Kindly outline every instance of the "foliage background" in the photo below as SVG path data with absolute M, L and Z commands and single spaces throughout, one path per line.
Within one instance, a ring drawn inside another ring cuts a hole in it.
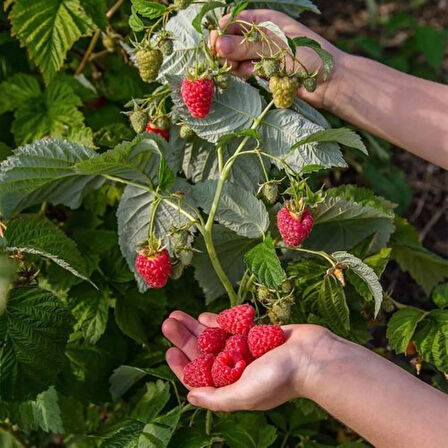
M 38 446 L 92 447 L 97 446 L 132 447 L 132 435 L 142 432 L 141 415 L 148 421 L 145 431 L 157 435 L 156 439 L 149 438 L 146 446 L 164 446 L 179 419 L 182 423 L 168 445 L 174 447 L 228 446 L 232 448 L 280 446 L 369 446 L 310 402 L 298 401 L 263 414 L 241 413 L 226 416 L 188 410 L 180 417 L 176 395 L 185 395 L 162 362 L 167 343 L 160 334 L 160 324 L 170 310 L 180 308 L 194 315 L 205 309 L 203 295 L 190 272 L 161 292 L 139 294 L 117 244 L 115 208 L 122 193 L 120 186 L 112 185 L 88 194 L 77 211 L 45 204 L 42 212 L 75 241 L 86 264 L 83 268 L 100 288 L 100 293 L 86 282 L 70 275 L 55 264 L 44 264 L 31 254 L 26 258 L 31 267 L 28 280 L 56 293 L 59 299 L 70 306 L 70 314 L 56 302 L 46 302 L 45 316 L 51 315 L 51 344 L 43 349 L 25 344 L 22 355 L 28 361 L 27 383 L 15 389 L 10 387 L 5 350 L 0 361 L 1 428 L 0 445 L 5 447 Z M 8 10 L 0 12 L 0 159 L 5 159 L 14 148 L 49 135 L 106 149 L 135 136 L 122 112 L 125 102 L 149 94 L 151 87 L 143 83 L 119 46 L 111 54 L 105 49 L 100 34 L 93 64 L 87 64 L 78 82 L 74 77 L 90 40 L 97 27 L 106 30 L 105 12 L 114 3 L 93 0 L 5 1 Z M 322 0 L 318 3 L 323 15 L 303 14 L 303 22 L 348 51 L 368 56 L 407 72 L 440 82 L 447 82 L 446 42 L 448 38 L 446 1 L 383 2 L 363 1 L 346 2 Z M 328 188 L 350 183 L 370 187 L 378 194 L 399 204 L 399 212 L 417 227 L 420 242 L 440 256 L 448 257 L 446 230 L 448 223 L 448 173 L 372 137 L 362 133 L 372 157 L 368 158 L 347 151 L 350 168 L 329 172 L 324 182 Z M 382 279 L 383 289 L 401 303 L 429 310 L 435 308 L 428 294 L 412 277 L 391 261 Z M 57 52 L 64 48 L 68 51 L 62 71 L 58 71 L 65 57 L 49 57 L 55 50 L 48 41 L 40 48 L 28 44 L 29 56 L 15 35 L 27 44 L 34 39 L 44 16 L 52 8 L 60 8 L 61 22 L 71 28 L 57 43 Z M 412 357 L 397 356 L 391 349 L 386 335 L 387 313 L 383 313 L 379 320 L 369 323 L 369 338 L 359 337 L 366 345 L 413 371 Z M 116 33 L 128 36 L 130 5 L 125 1 L 111 19 Z M 425 362 L 421 374 L 423 379 L 447 392 L 448 386 L 444 374 Z M 34 303 L 35 314 L 22 316 L 23 308 L 17 305 L 18 321 L 22 318 L 26 325 L 18 328 L 19 334 L 27 334 L 32 328 L 39 333 L 39 307 Z M 21 220 L 22 234 L 28 235 L 36 226 L 25 217 Z M 227 305 L 223 299 L 208 304 L 208 309 L 218 311 Z M 10 268 L 5 258 L 1 258 L 0 272 L 5 278 Z M 74 324 L 75 328 L 63 357 L 64 341 Z M 41 377 L 51 378 L 51 386 L 43 391 Z M 30 60 L 40 63 L 44 70 L 43 78 Z M 34 299 L 30 297 L 15 297 L 9 304 Z M 341 125 L 336 117 L 327 117 L 336 127 Z M 441 288 L 441 303 L 447 300 Z

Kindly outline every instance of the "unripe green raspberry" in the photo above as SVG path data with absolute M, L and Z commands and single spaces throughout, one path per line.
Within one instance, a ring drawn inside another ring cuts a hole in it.
M 163 55 L 168 56 L 172 54 L 173 52 L 174 47 L 173 40 L 171 39 L 163 39 L 159 42 L 158 46 Z
M 264 72 L 266 77 L 271 77 L 278 74 L 280 70 L 280 62 L 278 59 L 270 58 L 265 58 L 267 59 L 263 59 L 262 63 L 263 69 Z
M 266 182 L 261 188 L 261 193 L 262 197 L 268 204 L 272 205 L 276 202 L 278 195 L 278 183 L 276 182 Z
M 177 10 L 179 10 L 186 9 L 192 2 L 192 0 L 174 0 L 174 4 Z
M 108 52 L 112 53 L 115 51 L 116 47 L 116 40 L 112 37 L 109 35 L 103 34 L 102 42 L 104 47 Z
M 188 140 L 192 139 L 195 135 L 195 133 L 191 127 L 185 124 L 183 124 L 180 129 L 180 137 L 183 139 Z
M 182 249 L 178 252 L 179 258 L 180 260 L 183 265 L 186 266 L 190 265 L 193 257 L 193 251 L 189 249 Z
M 314 92 L 316 89 L 317 85 L 317 81 L 315 77 L 311 77 L 303 80 L 303 85 L 308 92 Z
M 281 288 L 283 293 L 285 294 L 289 294 L 292 292 L 293 288 L 293 283 L 291 279 L 285 279 L 282 283 Z
M 282 76 L 272 76 L 269 82 L 269 87 L 273 95 L 274 104 L 278 108 L 289 108 L 293 102 L 296 97 L 299 86 L 298 80 L 294 77 Z
M 158 49 L 141 49 L 136 52 L 136 60 L 140 75 L 143 81 L 147 82 L 151 82 L 156 80 L 158 73 L 163 61 L 163 57 L 162 52 Z
M 258 300 L 262 303 L 267 304 L 275 300 L 275 294 L 271 291 L 264 285 L 260 285 L 257 289 L 257 296 Z
M 225 74 L 218 74 L 214 79 L 216 86 L 222 90 L 224 90 L 228 88 L 229 86 L 230 79 L 229 75 Z
M 281 325 L 288 323 L 289 319 L 290 319 L 291 309 L 292 302 L 288 300 L 280 300 L 275 303 L 269 311 L 268 314 L 271 320 L 274 324 Z
M 171 122 L 168 116 L 162 116 L 158 118 L 157 118 L 155 122 L 155 125 L 160 129 L 167 130 L 170 128 Z
M 141 110 L 134 110 L 129 116 L 130 122 L 133 129 L 137 134 L 141 134 L 141 133 L 145 132 L 146 127 L 148 119 L 147 113 Z
M 170 274 L 170 278 L 174 279 L 172 280 L 177 280 L 182 276 L 184 268 L 184 265 L 180 262 L 179 261 L 175 263 L 172 266 Z

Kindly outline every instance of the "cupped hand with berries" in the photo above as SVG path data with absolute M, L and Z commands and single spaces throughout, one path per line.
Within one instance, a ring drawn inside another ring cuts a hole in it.
M 285 338 L 285 342 L 249 363 L 237 381 L 223 387 L 203 387 L 193 388 L 184 383 L 185 368 L 193 359 L 203 359 L 205 364 L 210 361 L 205 357 L 212 355 L 202 355 L 198 343 L 198 339 L 205 329 L 218 327 L 217 314 L 202 313 L 197 320 L 181 311 L 174 311 L 163 324 L 162 330 L 166 338 L 175 345 L 166 352 L 166 359 L 170 367 L 179 379 L 189 390 L 188 399 L 193 405 L 217 411 L 231 412 L 241 410 L 264 410 L 273 408 L 293 398 L 306 397 L 312 386 L 313 378 L 316 378 L 316 360 L 323 357 L 319 352 L 321 346 L 325 351 L 334 336 L 325 328 L 315 325 L 287 325 L 282 327 Z
M 246 10 L 240 13 L 236 19 L 242 23 L 233 23 L 229 26 L 226 26 L 230 20 L 234 21 L 229 14 L 219 20 L 220 31 L 212 31 L 210 37 L 210 46 L 232 69 L 233 73 L 243 78 L 247 78 L 255 74 L 260 76 L 256 69 L 256 63 L 262 58 L 271 58 L 273 53 L 272 46 L 247 35 L 249 26 L 241 22 L 251 23 L 258 25 L 264 22 L 273 22 L 283 31 L 288 38 L 307 37 L 316 41 L 333 56 L 335 62 L 333 71 L 329 79 L 323 82 L 319 79 L 316 87 L 308 90 L 302 86 L 296 85 L 296 92 L 304 99 L 315 107 L 324 108 L 328 100 L 335 97 L 338 87 L 338 80 L 342 75 L 345 57 L 345 53 L 337 48 L 317 34 L 287 15 L 278 11 L 263 9 L 257 10 Z M 322 63 L 321 59 L 312 49 L 305 47 L 298 47 L 296 55 L 307 69 L 311 73 L 318 71 Z M 270 31 L 266 30 L 269 37 L 282 47 L 287 45 L 283 42 Z M 291 73 L 293 64 L 292 60 L 288 60 L 285 69 L 287 73 Z M 267 72 L 266 77 L 276 79 Z

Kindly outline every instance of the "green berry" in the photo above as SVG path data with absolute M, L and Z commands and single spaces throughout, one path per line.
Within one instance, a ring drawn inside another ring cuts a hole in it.
M 167 130 L 170 128 L 171 124 L 170 118 L 166 116 L 162 116 L 158 118 L 157 118 L 155 122 L 156 127 L 163 130 Z
M 193 251 L 189 249 L 181 249 L 178 253 L 180 261 L 181 261 L 182 265 L 186 266 L 190 265 L 193 257 Z
M 292 292 L 293 288 L 293 283 L 291 279 L 285 279 L 282 283 L 281 288 L 283 293 L 285 294 L 289 294 Z
M 303 80 L 303 85 L 308 92 L 314 92 L 316 89 L 317 85 L 317 81 L 315 77 L 311 77 Z
M 265 285 L 262 285 L 258 287 L 257 292 L 257 296 L 258 300 L 262 303 L 267 304 L 275 300 L 275 296 L 273 292 L 268 289 Z
M 278 195 L 278 183 L 276 182 L 266 182 L 261 188 L 261 193 L 262 197 L 268 204 L 272 205 L 276 202 Z
M 131 113 L 129 117 L 131 125 L 134 131 L 138 134 L 145 132 L 146 127 L 148 119 L 146 112 L 145 112 L 141 110 L 136 110 L 132 112 Z
M 264 72 L 266 77 L 271 77 L 278 74 L 280 70 L 280 62 L 278 59 L 270 58 L 265 58 L 267 59 L 263 59 L 262 63 L 263 69 Z
M 256 42 L 260 41 L 260 33 L 257 31 L 253 31 L 247 34 L 247 40 L 252 43 L 256 43 Z
M 174 279 L 172 280 L 177 280 L 182 276 L 184 268 L 184 265 L 180 262 L 178 261 L 172 265 L 170 274 L 170 278 Z
M 183 139 L 188 140 L 192 139 L 195 135 L 195 133 L 191 127 L 185 124 L 183 124 L 180 129 L 180 137 Z
M 140 75 L 143 81 L 147 82 L 151 82 L 156 80 L 158 73 L 163 61 L 163 57 L 162 52 L 158 49 L 141 49 L 136 52 L 136 60 Z
M 108 35 L 103 35 L 102 42 L 104 47 L 108 52 L 112 53 L 115 51 L 116 47 L 116 43 L 115 39 Z
M 274 304 L 268 314 L 271 320 L 275 324 L 280 325 L 288 323 L 289 319 L 290 319 L 292 302 L 288 300 L 279 300 Z
M 273 95 L 274 104 L 278 108 L 289 108 L 293 102 L 296 97 L 299 86 L 298 80 L 294 77 L 282 76 L 272 76 L 269 82 L 269 87 Z
M 216 86 L 222 90 L 226 90 L 229 86 L 230 79 L 229 75 L 225 74 L 218 74 L 214 79 Z
M 186 9 L 192 2 L 192 0 L 174 0 L 174 4 L 177 10 L 179 10 Z
M 168 56 L 170 56 L 173 52 L 174 47 L 173 40 L 171 39 L 163 39 L 158 43 L 159 48 L 163 55 Z

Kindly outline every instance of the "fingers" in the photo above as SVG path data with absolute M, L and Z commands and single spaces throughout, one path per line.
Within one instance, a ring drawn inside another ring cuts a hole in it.
M 167 363 L 171 369 L 181 382 L 188 388 L 183 382 L 184 370 L 185 367 L 190 361 L 184 353 L 180 349 L 173 347 L 167 351 L 165 356 Z
M 181 322 L 173 318 L 169 318 L 162 324 L 162 331 L 166 338 L 181 350 L 183 351 L 186 356 L 190 360 L 195 359 L 199 355 L 199 351 L 197 345 L 197 340 L 196 335 L 193 335 L 185 325 Z
M 258 59 L 263 55 L 271 55 L 269 48 L 264 44 L 260 42 L 255 42 L 255 43 L 244 41 L 244 37 L 235 35 L 223 35 L 225 36 L 217 37 L 214 43 L 217 54 L 224 59 L 235 61 L 244 61 L 252 59 Z
M 244 390 L 244 386 L 240 385 L 245 382 L 238 382 L 225 387 L 217 388 L 209 387 L 192 389 L 188 396 L 189 402 L 195 406 L 209 409 L 216 412 L 220 411 L 227 412 L 231 412 L 239 410 L 247 410 L 252 409 L 251 405 L 247 400 Z
M 169 317 L 175 319 L 183 324 L 193 335 L 198 336 L 204 329 L 203 325 L 200 324 L 196 319 L 189 315 L 181 311 L 178 310 L 171 313 Z
M 208 312 L 206 312 L 199 315 L 198 319 L 201 324 L 207 327 L 218 327 L 217 318 L 217 314 Z

